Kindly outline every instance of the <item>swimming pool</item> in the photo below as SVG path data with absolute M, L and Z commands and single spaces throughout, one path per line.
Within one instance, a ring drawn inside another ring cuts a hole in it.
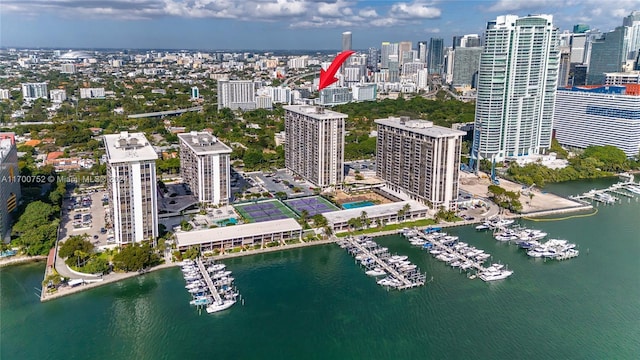
M 371 201 L 356 201 L 358 202 L 354 202 L 346 203 L 342 204 L 342 208 L 345 209 L 349 209 L 365 207 L 371 206 L 375 205 L 375 203 Z

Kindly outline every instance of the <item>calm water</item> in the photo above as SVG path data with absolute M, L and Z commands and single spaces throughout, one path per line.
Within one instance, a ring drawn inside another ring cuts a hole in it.
M 220 314 L 200 315 L 188 303 L 189 297 L 178 269 L 169 269 L 42 304 L 33 293 L 42 279 L 44 265 L 36 264 L 0 269 L 0 359 L 418 359 L 637 359 L 640 349 L 640 202 L 626 202 L 613 206 L 600 206 L 597 216 L 556 222 L 522 222 L 527 226 L 545 230 L 553 237 L 567 239 L 580 245 L 581 257 L 561 262 L 545 262 L 529 258 L 515 246 L 496 242 L 487 234 L 476 233 L 472 228 L 450 229 L 465 241 L 485 250 L 516 272 L 510 279 L 493 283 L 470 280 L 395 236 L 377 239 L 395 252 L 406 254 L 434 279 L 428 286 L 403 292 L 388 292 L 374 283 L 344 250 L 332 245 L 248 257 L 226 261 L 246 302 Z M 571 194 L 605 186 L 608 181 L 550 186 L 549 191 Z

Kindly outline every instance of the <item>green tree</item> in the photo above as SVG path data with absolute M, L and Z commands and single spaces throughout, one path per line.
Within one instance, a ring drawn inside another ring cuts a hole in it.
M 13 233 L 18 234 L 23 233 L 31 229 L 39 227 L 50 223 L 56 213 L 56 209 L 51 205 L 42 201 L 36 201 L 27 205 L 24 212 L 20 216 L 18 220 L 13 227 Z
M 121 270 L 128 271 L 138 271 L 158 263 L 160 259 L 156 253 L 151 249 L 150 245 L 145 243 L 141 245 L 137 244 L 134 244 L 121 249 L 113 258 L 113 262 L 115 267 Z
M 68 239 L 61 243 L 58 250 L 58 256 L 66 259 L 65 263 L 70 266 L 82 266 L 78 264 L 86 262 L 86 261 L 93 252 L 95 246 L 88 240 L 88 235 L 75 235 L 68 238 Z

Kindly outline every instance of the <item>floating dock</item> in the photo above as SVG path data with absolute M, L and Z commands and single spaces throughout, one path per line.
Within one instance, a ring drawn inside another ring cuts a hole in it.
M 355 238 L 351 236 L 347 236 L 340 242 L 340 246 L 346 249 L 353 255 L 361 258 L 366 261 L 367 266 L 370 268 L 376 267 L 384 270 L 391 279 L 395 279 L 398 283 L 394 285 L 386 285 L 401 290 L 422 286 L 426 283 L 426 275 L 420 273 L 420 270 L 414 265 L 412 270 L 408 271 L 403 271 L 395 267 L 389 260 L 393 258 L 386 249 L 380 248 L 369 238 Z M 371 246 L 365 246 L 362 241 L 369 241 L 375 244 L 374 249 L 370 249 Z M 378 281 L 380 285 L 385 286 L 385 284 Z

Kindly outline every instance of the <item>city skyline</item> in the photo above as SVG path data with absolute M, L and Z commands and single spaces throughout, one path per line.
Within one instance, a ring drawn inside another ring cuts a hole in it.
M 379 47 L 382 41 L 397 42 L 407 40 L 417 43 L 433 37 L 444 38 L 444 46 L 451 46 L 452 36 L 470 33 L 483 33 L 487 21 L 498 15 L 511 14 L 522 16 L 529 14 L 552 14 L 556 25 L 561 31 L 571 29 L 574 24 L 585 24 L 603 31 L 610 31 L 620 24 L 620 19 L 638 8 L 638 2 L 629 0 L 618 1 L 614 6 L 593 0 L 558 2 L 539 0 L 523 2 L 510 0 L 482 1 L 345 1 L 341 0 L 321 2 L 309 0 L 245 1 L 138 0 L 126 2 L 116 0 L 92 2 L 69 0 L 6 0 L 0 10 L 0 31 L 3 35 L 0 46 L 7 47 L 110 48 L 212 49 L 275 49 L 279 50 L 302 49 L 333 50 L 341 48 L 341 34 L 347 30 L 353 33 L 353 49 Z

